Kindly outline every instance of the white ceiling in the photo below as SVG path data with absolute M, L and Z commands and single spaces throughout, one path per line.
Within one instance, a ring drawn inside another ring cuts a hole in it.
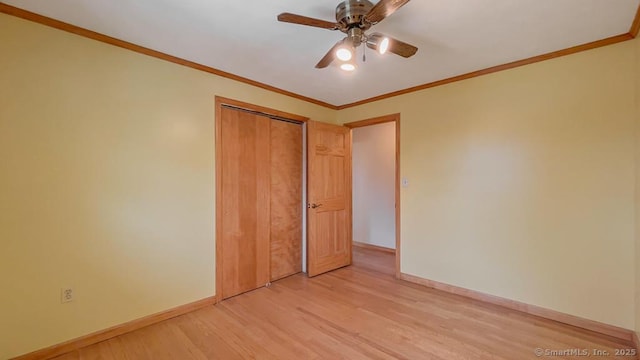
M 348 74 L 333 66 L 320 71 L 314 67 L 331 46 L 344 36 L 341 32 L 277 22 L 275 17 L 283 11 L 333 21 L 336 0 L 128 0 L 2 0 L 8 4 L 117 38 L 335 105 L 343 105 L 387 93 L 526 58 L 629 32 L 640 0 L 413 0 L 372 29 L 420 47 L 418 53 L 408 60 L 392 54 L 381 56 L 369 51 L 366 63 L 360 65 L 355 73 Z

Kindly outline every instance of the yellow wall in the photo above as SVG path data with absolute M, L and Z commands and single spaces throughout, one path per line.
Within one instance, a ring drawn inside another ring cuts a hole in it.
M 405 95 L 341 111 L 338 115 L 338 122 L 348 122 L 397 112 L 401 112 L 401 174 L 411 182 L 401 193 L 402 272 L 531 304 L 631 329 L 634 325 L 635 129 L 637 120 L 635 79 L 638 69 L 634 56 L 636 40 Z
M 214 235 L 214 95 L 220 95 L 331 122 L 335 121 L 335 112 L 321 107 L 8 16 L 0 16 L 0 360 L 28 352 L 163 310 L 214 295 L 215 244 Z M 60 301 L 60 288 L 68 286 L 75 288 L 76 301 L 63 305 Z

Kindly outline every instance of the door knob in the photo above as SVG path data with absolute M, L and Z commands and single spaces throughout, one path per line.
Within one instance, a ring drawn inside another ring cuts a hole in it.
M 314 209 L 318 208 L 322 206 L 322 204 L 320 204 L 310 203 L 309 205 L 308 203 L 308 208 Z

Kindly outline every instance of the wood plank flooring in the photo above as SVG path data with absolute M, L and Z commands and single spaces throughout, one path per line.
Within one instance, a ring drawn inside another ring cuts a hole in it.
M 631 359 L 635 357 L 613 356 L 615 349 L 632 347 L 619 340 L 562 324 L 394 279 L 394 255 L 373 250 L 354 248 L 354 265 L 310 279 L 300 274 L 275 282 L 271 286 L 237 296 L 214 306 L 191 313 L 61 356 L 56 360 L 139 359 L 430 359 L 500 359 L 579 358 L 568 356 L 538 357 L 533 353 L 536 348 L 555 350 L 576 349 L 596 349 L 608 351 L 611 355 L 599 359 Z

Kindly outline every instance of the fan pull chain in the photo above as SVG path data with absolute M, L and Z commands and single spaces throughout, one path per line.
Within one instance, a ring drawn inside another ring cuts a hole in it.
M 366 62 L 366 43 L 364 47 L 363 45 L 363 63 Z

